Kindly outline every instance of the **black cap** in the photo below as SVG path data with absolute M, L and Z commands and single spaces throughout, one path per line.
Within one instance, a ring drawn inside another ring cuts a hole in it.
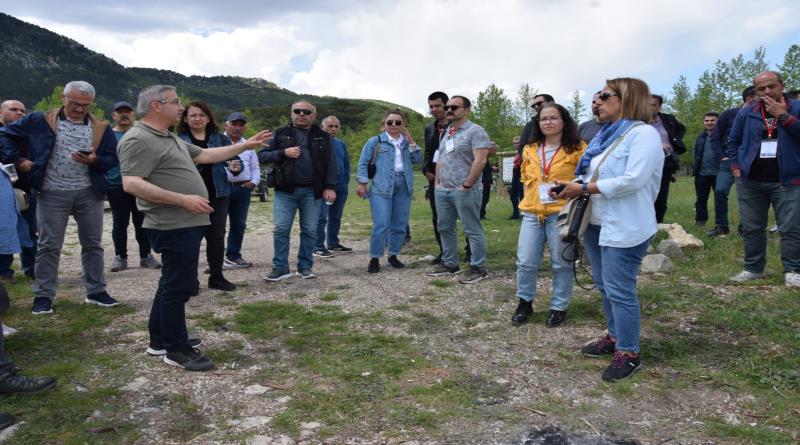
M 227 121 L 230 122 L 236 121 L 238 120 L 242 121 L 247 122 L 248 120 L 247 116 L 244 113 L 240 112 L 233 112 L 228 116 Z
M 115 103 L 112 109 L 112 112 L 117 110 L 121 108 L 127 108 L 133 111 L 135 108 L 128 102 L 124 101 L 120 101 L 120 102 Z

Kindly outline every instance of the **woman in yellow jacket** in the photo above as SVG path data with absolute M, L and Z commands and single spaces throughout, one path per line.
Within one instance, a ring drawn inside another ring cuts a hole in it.
M 549 248 L 553 277 L 551 307 L 546 323 L 547 327 L 556 327 L 564 321 L 573 288 L 573 263 L 563 259 L 562 254 L 567 246 L 560 238 L 556 222 L 558 212 L 566 201 L 553 199 L 548 196 L 549 189 L 555 186 L 555 181 L 570 181 L 574 179 L 577 165 L 587 145 L 579 137 L 576 124 L 564 106 L 551 103 L 541 109 L 530 141 L 526 141 L 522 154 L 521 179 L 524 189 L 524 199 L 519 205 L 522 217 L 517 253 L 517 295 L 519 302 L 511 323 L 517 326 L 525 323 L 533 312 L 532 303 L 536 293 L 536 285 L 539 271 L 543 258 L 543 250 L 546 241 Z

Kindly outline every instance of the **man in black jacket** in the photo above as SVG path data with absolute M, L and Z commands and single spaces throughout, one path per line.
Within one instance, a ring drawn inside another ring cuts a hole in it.
M 447 94 L 440 91 L 432 92 L 428 97 L 428 103 L 430 112 L 435 120 L 426 126 L 424 137 L 425 145 L 424 160 L 422 171 L 428 180 L 428 191 L 426 195 L 429 199 L 432 215 L 432 223 L 436 241 L 439 247 L 439 252 L 436 258 L 432 262 L 432 264 L 440 264 L 442 256 L 442 247 L 440 234 L 437 225 L 437 215 L 435 201 L 434 185 L 438 147 L 442 132 L 449 122 L 445 115 L 444 106 L 449 99 Z
M 660 189 L 654 204 L 657 222 L 662 223 L 667 210 L 667 206 L 670 182 L 674 182 L 674 176 L 679 168 L 679 156 L 687 151 L 682 140 L 687 128 L 673 115 L 660 112 L 663 104 L 663 97 L 659 95 L 651 95 L 652 124 L 660 134 L 665 158 L 662 174 Z
M 290 234 L 296 212 L 300 213 L 300 242 L 297 264 L 298 273 L 304 279 L 317 278 L 313 271 L 313 254 L 316 244 L 318 218 L 321 200 L 332 203 L 336 200 L 337 169 L 336 158 L 332 153 L 330 135 L 314 124 L 317 109 L 309 102 L 302 100 L 292 104 L 290 116 L 292 123 L 276 130 L 267 148 L 259 152 L 259 160 L 263 163 L 273 163 L 275 179 L 274 220 L 274 233 L 273 237 L 274 253 L 272 270 L 266 277 L 266 281 L 278 281 L 294 276 L 289 269 L 288 259 Z
M 704 130 L 697 137 L 694 146 L 694 151 L 693 172 L 696 195 L 695 210 L 695 220 L 697 225 L 704 225 L 708 219 L 708 210 L 707 203 L 710 192 L 714 189 L 716 181 L 716 175 L 719 169 L 719 161 L 711 145 L 711 136 L 718 120 L 719 114 L 715 112 L 707 112 L 704 116 Z

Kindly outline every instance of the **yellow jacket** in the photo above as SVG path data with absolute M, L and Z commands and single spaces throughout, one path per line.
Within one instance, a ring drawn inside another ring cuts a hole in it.
M 522 154 L 521 179 L 524 189 L 524 198 L 519 204 L 520 211 L 534 214 L 545 217 L 558 212 L 564 204 L 565 200 L 559 200 L 555 203 L 547 204 L 542 203 L 539 196 L 539 185 L 545 183 L 541 159 L 541 147 L 537 142 L 525 146 Z M 572 181 L 575 177 L 575 170 L 580 159 L 586 148 L 586 143 L 581 141 L 579 150 L 568 154 L 562 149 L 558 150 L 549 170 L 549 177 L 547 182 L 552 183 L 556 180 L 563 181 Z

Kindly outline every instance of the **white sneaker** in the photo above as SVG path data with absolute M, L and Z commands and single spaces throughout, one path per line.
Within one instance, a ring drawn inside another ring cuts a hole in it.
M 790 287 L 800 287 L 800 272 L 789 272 L 785 273 L 785 286 Z
M 13 335 L 17 333 L 17 330 L 8 326 L 4 324 L 2 324 L 3 337 L 8 337 Z
M 761 279 L 765 277 L 765 273 L 756 273 L 745 270 L 734 276 L 729 278 L 730 281 L 741 283 L 749 281 Z

